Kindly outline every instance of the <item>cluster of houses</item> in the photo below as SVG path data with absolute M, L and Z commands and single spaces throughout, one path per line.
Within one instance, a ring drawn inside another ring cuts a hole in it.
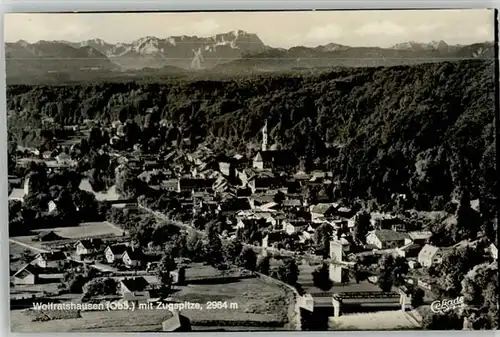
M 119 163 L 128 167 L 144 182 L 154 189 L 176 192 L 184 213 L 203 218 L 208 215 L 223 215 L 227 221 L 227 227 L 222 235 L 229 239 L 236 238 L 238 231 L 244 231 L 247 227 L 256 228 L 265 235 L 256 242 L 249 243 L 271 249 L 312 250 L 315 233 L 320 226 L 328 226 L 333 234 L 330 244 L 330 257 L 341 262 L 350 255 L 358 253 L 375 254 L 384 251 L 407 259 L 411 268 L 428 267 L 441 263 L 444 257 L 452 248 L 435 247 L 428 243 L 433 233 L 426 231 L 409 231 L 404 221 L 390 214 L 378 213 L 370 214 L 371 229 L 363 242 L 354 239 L 358 216 L 357 210 L 337 202 L 326 191 L 334 189 L 336 183 L 329 172 L 319 171 L 290 173 L 297 163 L 294 155 L 274 145 L 268 146 L 267 123 L 262 130 L 262 147 L 250 161 L 243 155 L 216 155 L 208 148 L 201 146 L 194 152 L 187 153 L 177 149 L 162 157 L 142 154 L 114 152 L 110 154 L 118 159 Z M 122 243 L 107 245 L 99 239 L 87 239 L 76 242 L 71 256 L 58 252 L 40 254 L 31 262 L 18 271 L 14 276 L 16 284 L 35 284 L 40 271 L 67 259 L 74 259 L 78 261 L 102 261 L 110 265 L 121 265 L 127 268 L 151 267 L 156 262 L 147 258 L 142 251 Z M 145 280 L 139 278 L 127 279 L 119 281 L 123 297 L 132 300 L 140 298 L 153 298 L 152 290 Z M 11 199 L 20 200 L 29 192 L 29 180 L 22 189 L 16 187 L 11 194 Z M 120 201 L 112 186 L 109 192 L 95 194 L 98 200 Z M 343 269 L 334 265 L 329 275 L 333 281 L 341 281 Z M 115 122 L 113 139 L 123 137 L 123 125 Z M 302 191 L 312 189 L 317 191 L 313 201 Z M 497 259 L 497 248 L 492 244 L 489 249 L 493 258 Z M 88 181 L 79 187 L 91 191 Z
M 65 261 L 69 261 L 93 263 L 102 263 L 116 266 L 120 265 L 127 269 L 135 269 L 146 265 L 150 262 L 145 254 L 139 249 L 135 249 L 127 243 L 119 243 L 107 245 L 99 238 L 89 238 L 91 239 L 80 240 L 75 243 L 73 247 L 73 251 L 65 250 L 56 250 L 45 253 L 40 253 L 35 256 L 33 260 L 24 266 L 14 274 L 14 284 L 36 284 L 38 274 L 51 273 L 55 269 L 61 268 Z M 37 237 L 44 241 L 58 240 L 57 233 L 49 232 Z

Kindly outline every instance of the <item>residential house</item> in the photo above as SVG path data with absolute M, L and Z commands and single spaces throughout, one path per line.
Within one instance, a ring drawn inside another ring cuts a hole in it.
M 382 213 L 378 213 L 374 212 L 376 213 L 371 213 L 371 217 L 370 221 L 373 228 L 376 229 L 382 229 L 389 230 L 387 229 L 395 230 L 398 228 L 402 221 L 395 216 L 390 214 Z
M 248 182 L 247 186 L 251 189 L 252 193 L 263 192 L 268 190 L 280 184 L 280 179 L 275 176 L 274 174 L 266 172 L 267 173 L 263 173 L 257 174 L 251 177 Z
M 151 160 L 145 160 L 143 164 L 143 170 L 148 171 L 160 169 L 162 165 L 158 160 L 154 160 L 150 159 Z
M 396 249 L 396 254 L 401 257 L 408 258 L 413 258 L 417 257 L 422 247 L 420 244 L 417 244 L 410 242 L 403 246 Z
M 26 264 L 12 276 L 14 276 L 14 284 L 19 285 L 33 285 L 37 283 L 38 281 L 38 273 L 35 266 L 34 266 L 30 264 Z
M 52 231 L 46 231 L 38 234 L 34 241 L 45 242 L 59 240 L 63 239 L 59 235 Z
M 177 179 L 171 179 L 167 180 L 163 180 L 160 184 L 161 189 L 163 189 L 169 191 L 178 191 L 179 185 L 179 180 Z
M 235 229 L 254 228 L 260 228 L 264 226 L 265 226 L 265 221 L 261 219 L 251 218 L 239 218 L 236 224 Z
M 49 200 L 48 207 L 48 213 L 52 213 L 56 211 L 57 211 L 57 204 L 53 201 L 55 200 L 51 200 L 50 202 Z
M 233 177 L 234 173 L 234 168 L 230 162 L 218 162 L 219 170 L 224 176 L 229 177 Z
M 144 255 L 143 255 L 142 251 L 135 249 L 127 248 L 123 254 L 122 256 L 122 260 L 125 266 L 130 267 L 137 267 L 141 265 L 143 260 Z
M 438 247 L 428 244 L 426 244 L 420 251 L 418 255 L 418 262 L 424 267 L 429 267 L 437 264 L 441 264 L 445 255 L 450 249 Z
M 281 202 L 281 206 L 284 208 L 293 208 L 297 209 L 301 207 L 302 207 L 302 201 L 299 199 L 286 199 Z
M 495 244 L 491 243 L 493 244 L 490 244 L 489 249 L 490 254 L 495 261 L 498 259 L 498 249 L 495 245 Z
M 274 211 L 275 212 L 265 211 L 256 211 L 253 213 L 253 217 L 257 219 L 265 219 L 266 223 L 270 224 L 273 228 L 277 228 L 281 226 L 283 221 L 286 217 L 282 212 L 278 212 Z
M 338 207 L 338 204 L 332 203 L 320 203 L 315 205 L 310 208 L 311 217 L 313 221 L 321 221 L 332 216 Z
M 140 302 L 147 301 L 151 298 L 150 285 L 148 281 L 143 277 L 127 277 L 120 280 L 119 287 L 119 291 L 122 296 L 126 301 L 133 302 Z
M 228 212 L 237 212 L 243 210 L 247 210 L 251 209 L 251 207 L 248 198 L 230 197 L 225 197 L 223 196 L 221 200 L 217 203 L 216 204 L 216 208 L 217 212 L 223 213 Z
M 188 178 L 186 177 L 184 178 L 179 178 L 178 183 L 177 192 L 196 191 L 211 191 L 212 189 L 213 184 L 216 180 L 214 179 Z
M 42 155 L 43 159 L 48 160 L 50 160 L 52 157 L 52 152 L 50 151 L 44 151 Z
M 267 194 L 260 194 L 256 195 L 252 195 L 249 199 L 248 198 L 250 206 L 252 209 L 256 209 L 260 207 L 261 206 L 274 201 L 274 196 Z
M 351 231 L 351 234 L 354 230 L 355 229 L 357 220 L 359 215 L 355 215 L 353 216 L 347 220 L 347 227 L 350 233 Z
M 407 237 L 406 233 L 397 232 L 392 230 L 386 229 L 382 229 L 378 230 L 374 230 L 366 236 L 366 243 L 372 245 L 373 245 L 379 249 L 387 249 L 400 247 L 404 245 Z
M 259 210 L 265 211 L 269 211 L 271 212 L 276 211 L 279 209 L 279 205 L 275 202 L 269 202 L 259 206 Z
M 34 259 L 31 263 L 32 264 L 36 265 L 42 268 L 57 268 L 61 263 L 67 259 L 67 258 L 63 251 L 52 251 L 54 252 L 44 253 L 40 253 L 36 255 Z
M 282 231 L 272 231 L 274 232 L 269 232 L 262 240 L 262 246 L 263 248 L 274 247 L 283 240 L 285 233 Z
M 108 246 L 105 250 L 104 252 L 105 256 L 107 262 L 111 264 L 122 259 L 122 256 L 126 249 L 127 249 L 127 245 L 123 244 L 115 244 L 117 245 Z
M 63 152 L 58 155 L 55 158 L 58 164 L 63 165 L 71 165 L 73 164 L 73 160 L 71 158 L 69 154 Z
M 325 222 L 329 223 L 334 229 L 344 231 L 348 231 L 348 220 L 340 219 L 336 219 L 334 220 L 329 220 L 331 221 L 326 220 Z
M 333 214 L 338 217 L 345 218 L 349 218 L 353 216 L 353 212 L 351 208 L 343 206 L 341 206 L 334 210 Z
M 246 187 L 248 184 L 249 179 L 256 174 L 257 171 L 254 169 L 249 168 L 246 168 L 238 170 L 237 169 L 236 174 L 237 178 L 240 180 L 241 184 L 241 186 Z M 272 173 L 270 169 L 269 171 L 271 173 Z
M 253 160 L 253 168 L 260 170 L 270 169 L 277 170 L 285 170 L 291 167 L 293 167 L 296 162 L 296 156 L 292 153 L 288 151 L 280 150 L 271 150 L 269 151 L 259 151 Z
M 310 222 L 308 221 L 295 221 L 285 220 L 283 223 L 283 227 L 286 233 L 290 235 L 294 234 L 295 233 L 300 233 L 307 230 L 309 228 Z
M 25 190 L 20 188 L 13 188 L 8 198 L 8 200 L 12 200 L 17 201 L 24 202 L 24 198 L 26 195 Z
M 430 239 L 432 235 L 432 232 L 428 231 L 413 231 L 407 233 L 408 237 L 405 240 L 405 244 L 413 243 L 422 246 L 426 244 L 428 239 Z
M 92 239 L 81 240 L 76 243 L 75 244 L 76 251 L 76 255 L 82 258 L 85 256 L 87 256 L 95 254 L 99 252 L 103 245 L 103 243 L 101 239 L 97 238 L 90 238 Z

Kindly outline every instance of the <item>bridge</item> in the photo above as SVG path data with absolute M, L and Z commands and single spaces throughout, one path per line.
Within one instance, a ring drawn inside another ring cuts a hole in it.
M 332 303 L 334 311 L 334 317 L 337 317 L 341 315 L 341 309 L 343 304 L 347 304 L 344 302 L 354 301 L 356 302 L 360 300 L 388 300 L 392 299 L 396 300 L 401 306 L 401 310 L 404 311 L 406 310 L 406 305 L 409 301 L 409 296 L 403 291 L 401 290 L 397 292 L 375 292 L 371 291 L 361 292 L 353 292 L 337 293 L 332 295 Z M 368 303 L 368 305 L 373 305 L 377 303 Z
M 313 308 L 333 308 L 335 317 L 340 316 L 342 305 L 357 305 L 364 306 L 391 305 L 396 304 L 401 305 L 401 309 L 405 311 L 406 305 L 409 301 L 409 297 L 403 290 L 399 291 L 388 292 L 372 291 L 348 292 L 315 292 L 307 294 L 311 302 L 310 306 L 307 310 L 313 311 Z
M 385 299 L 400 298 L 402 293 L 396 292 L 384 292 L 366 291 L 363 292 L 349 292 L 339 293 L 333 294 L 333 297 L 341 301 L 343 300 L 360 299 Z

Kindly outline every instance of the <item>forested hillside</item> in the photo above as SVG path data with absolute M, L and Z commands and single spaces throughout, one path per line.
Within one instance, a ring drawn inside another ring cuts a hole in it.
M 7 92 L 8 108 L 10 112 L 10 141 L 39 143 L 44 134 L 40 121 L 43 116 L 54 117 L 59 123 L 72 124 L 91 118 L 104 122 L 134 118 L 140 125 L 166 119 L 173 124 L 150 135 L 165 142 L 174 137 L 189 137 L 196 142 L 219 137 L 227 139 L 230 147 L 245 152 L 247 143 L 257 141 L 260 129 L 267 118 L 273 141 L 293 151 L 306 162 L 305 167 L 324 166 L 333 171 L 340 182 L 337 192 L 344 197 L 371 199 L 384 203 L 394 193 L 406 193 L 419 209 L 441 209 L 456 189 L 466 187 L 474 198 L 481 197 L 483 212 L 491 212 L 496 202 L 495 134 L 494 117 L 495 113 L 494 70 L 493 60 L 475 60 L 392 67 L 339 69 L 328 73 L 313 75 L 266 75 L 214 81 L 165 80 L 161 83 L 105 83 L 68 86 L 9 86 Z M 157 112 L 146 118 L 145 109 L 155 107 Z

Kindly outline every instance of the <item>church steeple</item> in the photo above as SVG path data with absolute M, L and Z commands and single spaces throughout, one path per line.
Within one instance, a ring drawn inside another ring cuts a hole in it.
M 268 132 L 267 119 L 266 121 L 261 131 L 262 131 L 262 151 L 267 151 L 268 147 Z

